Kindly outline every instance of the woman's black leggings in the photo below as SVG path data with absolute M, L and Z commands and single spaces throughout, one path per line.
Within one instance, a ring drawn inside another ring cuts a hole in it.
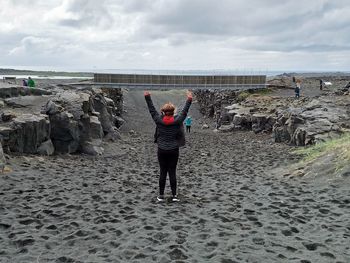
M 172 192 L 172 196 L 177 194 L 177 191 L 176 168 L 179 156 L 179 150 L 178 148 L 173 150 L 163 150 L 158 148 L 158 159 L 160 167 L 159 188 L 159 193 L 160 195 L 164 195 L 167 174 L 169 174 L 170 184 Z

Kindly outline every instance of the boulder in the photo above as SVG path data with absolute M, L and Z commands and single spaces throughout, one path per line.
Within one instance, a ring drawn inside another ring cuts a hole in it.
M 250 130 L 252 126 L 251 115 L 242 115 L 238 114 L 233 117 L 233 119 L 232 124 L 234 125 L 236 129 L 243 129 Z
M 4 145 L 8 150 L 13 152 L 28 153 L 32 153 L 34 154 L 38 152 L 38 149 L 42 143 L 50 138 L 50 123 L 46 115 L 23 114 L 13 119 L 13 121 L 6 127 L 0 127 L 0 133 L 2 136 L 4 141 Z
M 104 151 L 104 148 L 102 146 L 98 146 L 100 145 L 100 141 L 96 142 L 94 140 L 92 141 L 86 142 L 81 145 L 81 152 L 90 155 L 102 155 Z
M 48 140 L 42 143 L 41 144 L 38 148 L 38 154 L 42 155 L 46 155 L 49 156 L 54 154 L 55 150 L 54 146 L 51 140 L 51 139 Z
M 262 131 L 266 131 L 265 126 L 267 124 L 268 120 L 268 116 L 264 114 L 253 114 L 251 118 L 252 122 L 252 129 L 254 133 L 258 133 Z

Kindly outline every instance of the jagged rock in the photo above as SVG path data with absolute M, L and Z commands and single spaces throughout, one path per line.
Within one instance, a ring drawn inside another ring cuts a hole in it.
M 302 108 L 281 112 L 278 113 L 277 120 L 273 128 L 274 137 L 276 142 L 287 142 L 292 145 L 301 146 L 313 144 L 319 141 L 324 141 L 325 139 L 336 138 L 342 134 L 342 127 L 347 127 L 350 122 L 350 117 L 348 113 L 348 109 L 350 105 L 350 100 L 344 97 L 332 98 L 313 99 L 313 100 Z
M 107 96 L 109 98 L 113 100 L 115 109 L 114 108 L 116 116 L 121 116 L 123 111 L 123 93 L 121 88 L 101 88 L 101 89 Z
M 103 150 L 101 146 L 104 135 L 107 140 L 115 141 L 120 139 L 120 133 L 115 125 L 117 120 L 121 126 L 122 119 L 115 116 L 114 101 L 111 99 L 105 98 L 101 92 L 95 93 L 89 90 L 77 92 L 67 91 L 60 94 L 47 103 L 42 111 L 49 115 L 53 130 L 51 136 L 51 138 L 57 152 L 66 153 L 71 153 L 76 151 L 80 151 L 84 153 L 96 155 L 97 154 L 102 154 Z
M 114 121 L 116 127 L 119 128 L 125 123 L 125 120 L 122 118 L 118 116 L 115 116 Z
M 288 77 L 282 76 L 284 77 L 272 79 L 267 81 L 267 83 L 270 87 L 287 88 L 294 88 L 294 83 L 292 81 L 292 77 L 286 76 Z
M 102 155 L 104 151 L 104 148 L 100 146 L 96 146 L 101 142 L 89 141 L 91 142 L 85 142 L 81 147 L 81 152 L 90 155 Z
M 26 88 L 21 86 L 6 86 L 4 87 L 0 87 L 0 98 L 8 98 L 22 96 L 34 95 L 37 96 L 46 95 L 50 95 L 53 93 L 47 90 L 37 88 L 33 89 Z
M 57 104 L 51 100 L 49 100 L 46 104 L 42 113 L 48 114 L 49 115 L 53 115 L 59 113 L 63 111 L 63 107 Z
M 1 142 L 0 144 L 0 172 L 3 172 L 6 164 L 6 159 L 3 151 L 2 144 Z
M 232 124 L 238 129 L 245 129 L 250 130 L 252 126 L 251 115 L 238 115 L 238 114 L 233 117 L 233 119 Z
M 41 144 L 38 148 L 38 154 L 42 155 L 46 155 L 49 156 L 54 154 L 55 150 L 54 146 L 51 140 L 52 139 L 50 139 L 46 141 Z
M 90 102 L 91 93 L 87 92 L 80 92 L 64 91 L 66 92 L 59 93 L 57 97 L 52 99 L 55 103 L 59 105 L 71 114 L 72 114 L 75 120 L 79 120 L 84 114 L 88 114 L 92 112 L 93 110 L 91 100 Z
M 113 127 L 108 131 L 107 132 L 107 133 L 104 138 L 105 139 L 108 141 L 112 141 L 113 142 L 118 140 L 122 138 L 121 137 L 119 130 L 115 127 Z
M 114 121 L 115 116 L 113 116 L 108 110 L 108 106 L 107 108 L 108 103 L 104 96 L 101 94 L 96 94 L 93 98 L 93 107 L 95 111 L 99 112 L 100 115 L 99 118 L 102 128 L 107 140 L 115 141 L 121 138 L 119 132 L 115 126 Z
M 106 133 L 111 130 L 112 126 L 113 128 L 113 123 L 112 118 L 107 109 L 107 102 L 106 100 L 102 94 L 96 94 L 93 98 L 93 102 L 94 110 L 100 114 L 99 118 L 104 132 Z
M 9 150 L 14 152 L 27 153 L 37 153 L 38 149 L 42 142 L 47 141 L 50 137 L 50 124 L 48 120 L 46 115 L 23 114 L 13 119 L 12 123 L 7 127 L 2 127 L 0 130 L 0 134 L 2 135 L 4 142 L 4 146 Z
M 51 139 L 55 147 L 56 152 L 61 153 L 73 153 L 77 151 L 79 147 L 80 143 L 80 136 L 79 123 L 74 118 L 73 114 L 66 111 L 60 113 L 49 115 L 51 126 Z
M 267 122 L 268 117 L 266 115 L 262 114 L 253 114 L 251 119 L 252 121 L 252 129 L 254 133 L 258 133 L 265 130 L 265 125 Z
M 209 129 L 209 126 L 207 124 L 203 124 L 202 127 L 202 129 Z
M 24 88 L 20 86 L 12 86 L 10 87 L 1 87 L 0 90 L 0 98 L 7 98 L 20 96 L 25 94 Z
M 16 117 L 16 114 L 12 111 L 5 111 L 1 113 L 1 121 L 5 122 L 9 122 L 10 121 Z
M 220 113 L 224 107 L 232 104 L 236 101 L 238 92 L 237 91 L 229 90 L 214 90 L 208 89 L 204 90 L 203 89 L 199 90 L 195 90 L 194 92 L 196 99 L 198 102 L 200 106 L 200 110 L 202 114 L 208 117 L 210 117 L 217 116 L 219 111 Z
M 124 122 L 122 118 L 116 115 L 115 101 L 104 97 L 102 91 L 96 92 L 92 89 L 83 90 L 65 91 L 61 92 L 57 90 L 56 96 L 31 96 L 11 98 L 6 99 L 6 103 L 12 107 L 22 107 L 16 111 L 16 115 L 6 111 L 1 113 L 0 128 L 0 134 L 4 142 L 4 150 L 10 151 L 30 153 L 39 153 L 45 155 L 51 155 L 54 151 L 58 153 L 73 153 L 79 151 L 85 153 L 94 155 L 103 153 L 102 140 L 105 135 L 107 140 L 116 140 L 120 139 L 120 134 L 118 129 Z M 41 115 L 34 115 L 22 114 L 23 110 L 37 111 L 41 108 Z M 15 95 L 17 89 L 6 89 L 11 93 L 6 95 Z M 45 120 L 44 125 L 41 119 Z
M 235 129 L 235 125 L 229 124 L 231 125 L 221 125 L 217 130 L 220 132 L 231 132 Z
M 81 133 L 80 140 L 80 151 L 87 154 L 91 155 L 95 155 L 102 154 L 103 152 L 103 148 L 101 147 L 103 135 L 103 132 L 101 124 L 97 116 L 90 116 L 88 115 L 81 119 L 80 135 Z
M 276 118 L 273 116 L 266 114 L 253 114 L 251 120 L 252 118 L 252 128 L 253 132 L 257 133 L 262 132 L 271 132 L 274 124 L 276 122 Z

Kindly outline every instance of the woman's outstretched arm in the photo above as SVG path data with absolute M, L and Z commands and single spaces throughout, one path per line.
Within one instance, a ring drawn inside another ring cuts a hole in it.
M 189 90 L 187 93 L 187 99 L 185 104 L 184 107 L 180 113 L 178 117 L 179 122 L 181 122 L 182 123 L 185 119 L 186 117 L 192 102 L 192 94 Z
M 152 101 L 151 96 L 151 94 L 147 91 L 145 91 L 144 94 L 147 105 L 150 113 L 153 119 L 156 123 L 160 122 L 161 120 L 160 114 L 158 112 L 155 108 Z

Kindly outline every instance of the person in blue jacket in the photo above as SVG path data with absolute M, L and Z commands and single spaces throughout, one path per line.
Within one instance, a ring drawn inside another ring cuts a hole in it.
M 191 116 L 188 116 L 185 120 L 186 132 L 190 133 L 192 123 L 192 119 Z

